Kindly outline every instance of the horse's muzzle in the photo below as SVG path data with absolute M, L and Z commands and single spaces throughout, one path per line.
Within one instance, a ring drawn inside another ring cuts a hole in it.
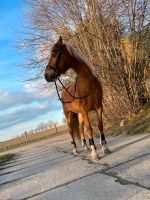
M 44 73 L 46 81 L 49 82 L 53 82 L 57 79 L 58 75 L 55 71 L 51 70 L 49 72 L 45 72 L 45 75 Z

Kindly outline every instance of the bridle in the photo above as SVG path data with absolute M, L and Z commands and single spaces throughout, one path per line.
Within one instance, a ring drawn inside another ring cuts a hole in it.
M 73 99 L 82 99 L 87 97 L 90 95 L 86 95 L 81 97 L 76 97 L 75 94 L 77 89 L 77 85 L 78 75 L 75 82 L 75 88 L 74 88 L 75 90 L 74 95 L 71 94 L 62 82 L 59 77 L 60 76 L 59 71 L 59 66 L 58 68 L 61 58 L 62 54 L 62 50 L 61 48 L 57 48 L 56 61 L 55 65 L 54 66 L 50 66 L 52 70 L 56 73 L 57 77 L 54 82 L 55 82 L 56 92 L 57 90 L 58 100 L 59 100 L 63 103 L 71 103 L 75 100 Z M 64 102 L 60 96 L 59 91 L 57 84 L 56 80 L 57 81 L 58 80 L 59 82 L 65 90 L 72 98 L 72 100 L 70 101 L 66 101 Z
M 62 53 L 62 49 L 61 48 L 57 48 L 56 61 L 55 65 L 51 66 L 53 65 L 50 65 L 52 71 L 53 70 L 56 74 L 57 76 L 61 76 L 59 74 L 59 68 L 58 68 L 61 58 Z

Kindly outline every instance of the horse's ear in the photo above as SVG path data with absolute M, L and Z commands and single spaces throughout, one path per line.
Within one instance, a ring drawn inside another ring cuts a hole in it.
M 62 37 L 63 36 L 60 36 L 56 44 L 57 47 L 61 46 L 63 42 Z

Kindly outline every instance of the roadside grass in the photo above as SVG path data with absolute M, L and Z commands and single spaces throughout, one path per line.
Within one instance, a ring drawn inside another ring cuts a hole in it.
M 133 115 L 130 119 L 131 120 L 125 121 L 124 127 L 120 127 L 119 124 L 113 127 L 109 130 L 108 131 L 108 135 L 111 135 L 116 136 L 121 134 L 126 135 L 134 135 L 144 133 L 150 133 L 150 107 L 146 107 L 142 109 L 138 112 L 139 113 Z
M 131 120 L 129 122 L 129 126 L 128 124 L 127 132 L 126 133 L 130 135 L 138 134 L 146 132 L 150 132 L 150 108 L 144 108 L 146 109 L 142 109 L 138 112 L 140 113 L 135 114 Z
M 10 160 L 14 157 L 14 154 L 4 154 L 6 155 L 1 155 L 0 158 L 0 165 L 1 165 Z

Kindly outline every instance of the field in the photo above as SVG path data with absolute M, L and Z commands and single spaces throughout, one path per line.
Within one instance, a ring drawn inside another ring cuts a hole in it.
M 61 126 L 56 128 L 53 128 L 49 129 L 34 133 L 26 135 L 19 137 L 9 140 L 5 141 L 0 143 L 0 151 L 6 150 L 11 148 L 15 147 L 28 143 L 35 141 L 41 140 L 42 139 L 47 138 L 55 134 L 64 132 L 68 130 L 66 125 Z

